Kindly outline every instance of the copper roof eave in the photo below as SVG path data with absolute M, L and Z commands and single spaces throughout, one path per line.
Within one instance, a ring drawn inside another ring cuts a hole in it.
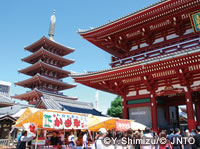
M 52 53 L 44 49 L 41 49 L 36 52 L 32 54 L 27 57 L 23 58 L 22 61 L 24 61 L 28 63 L 30 63 L 31 60 L 41 55 L 47 55 L 51 57 L 56 59 L 65 63 L 65 65 L 68 65 L 74 63 L 74 60 L 72 60 L 66 59 L 58 55 Z
M 29 51 L 32 52 L 34 52 L 32 50 L 36 47 L 41 45 L 47 43 L 54 45 L 56 47 L 57 47 L 63 51 L 64 51 L 64 55 L 66 55 L 75 51 L 73 50 L 75 49 L 67 47 L 61 44 L 56 42 L 49 39 L 44 36 L 42 38 L 32 44 L 28 46 L 24 47 L 24 49 Z
M 102 26 L 87 31 L 79 32 L 79 33 L 82 37 L 90 42 L 95 45 L 99 47 L 105 51 L 113 55 L 114 56 L 119 57 L 122 53 L 123 55 L 123 50 L 121 50 L 121 52 L 117 50 L 117 46 L 114 45 L 116 44 L 110 45 L 114 47 L 108 47 L 104 44 L 100 44 L 102 43 L 100 40 L 109 38 L 110 37 L 117 35 L 123 36 L 128 31 L 136 28 L 140 30 L 142 25 L 146 24 L 151 21 L 155 21 L 154 22 L 162 17 L 162 19 L 166 18 L 167 16 L 171 16 L 177 13 L 183 14 L 186 13 L 188 14 L 188 10 L 198 9 L 199 5 L 200 5 L 198 1 L 198 0 L 183 1 L 179 0 L 165 0 L 164 2 L 158 3 L 152 7 L 147 7 L 149 8 L 138 12 L 142 15 L 139 17 L 138 13 L 134 13 L 132 14 L 112 22 Z M 125 47 L 127 51 L 131 50 L 129 48 L 131 47 Z M 144 12 L 146 12 L 145 14 L 144 16 Z
M 24 69 L 19 70 L 18 72 L 25 74 L 28 74 L 28 71 L 29 73 L 32 69 L 33 72 L 33 70 L 38 68 L 43 67 L 51 69 L 55 71 L 59 71 L 60 72 L 67 75 L 71 73 L 68 71 L 64 71 L 66 70 L 61 69 L 58 67 L 56 67 L 52 65 L 46 63 L 42 61 L 38 61 L 38 62 Z
M 36 95 L 36 96 L 40 96 L 43 94 L 39 91 L 34 89 L 34 90 L 31 91 L 23 94 L 12 96 L 12 98 L 21 99 L 22 101 L 24 97 L 28 97 Z
M 67 83 L 57 81 L 53 79 L 48 78 L 44 76 L 38 74 L 29 79 L 19 82 L 15 83 L 15 85 L 23 86 L 23 87 L 27 85 L 25 84 L 32 84 L 34 82 L 39 81 L 50 82 L 54 84 L 56 84 L 60 86 L 62 86 L 66 89 L 72 88 L 77 86 L 76 85 L 72 85 Z
M 111 55 L 116 56 L 116 57 L 121 56 L 122 53 L 118 51 L 122 51 L 124 50 L 121 50 L 115 47 L 117 49 L 114 50 L 110 48 L 106 48 L 100 44 L 98 43 L 93 42 L 92 40 L 87 40 L 98 47 L 106 52 L 110 53 Z M 125 53 L 126 52 L 124 52 L 124 53 Z
M 154 9 L 153 8 L 158 6 L 159 5 L 165 5 L 165 3 L 170 1 L 172 0 L 162 0 L 158 2 L 147 7 L 132 13 L 126 16 L 120 18 L 116 20 L 112 21 L 100 26 L 90 30 L 80 31 L 77 32 L 82 36 L 84 36 L 84 35 L 92 33 L 110 26 L 111 25 L 119 23 L 123 21 L 125 21 L 132 17 L 134 17 L 136 15 L 140 15 L 140 13 L 146 13 L 144 12 L 150 9 Z
M 183 10 L 188 9 L 186 10 L 193 9 L 195 6 L 198 10 L 199 4 L 199 0 L 191 0 L 187 1 L 177 0 L 163 0 L 165 1 L 161 1 L 161 3 L 156 3 L 156 5 L 153 5 L 153 8 L 152 6 L 131 14 L 131 15 L 126 16 L 117 20 L 106 24 L 96 28 L 90 30 L 79 32 L 79 34 L 88 40 L 88 37 L 92 37 L 93 38 L 97 37 L 101 38 L 106 36 L 106 37 L 120 31 L 130 28 L 130 23 L 132 24 L 131 26 L 136 23 L 139 26 L 145 22 L 145 23 L 150 20 L 157 20 L 160 16 L 160 14 L 162 14 L 161 16 L 172 15 L 177 13 L 177 11 Z M 170 11 L 167 10 L 171 9 L 170 10 Z
M 46 92 L 41 91 L 37 89 L 35 89 L 31 91 L 23 94 L 12 96 L 12 98 L 21 99 L 23 100 L 24 97 L 27 97 L 35 95 L 39 97 L 40 97 L 44 94 L 45 94 L 58 97 L 66 99 L 75 100 L 79 99 L 75 97 L 69 97 L 64 95 L 54 94 Z

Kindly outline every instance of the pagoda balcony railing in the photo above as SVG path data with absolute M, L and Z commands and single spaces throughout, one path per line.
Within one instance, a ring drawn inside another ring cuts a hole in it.
M 62 92 L 58 92 L 57 90 L 52 90 L 54 89 L 49 90 L 42 87 L 35 87 L 33 90 L 34 90 L 35 89 L 36 89 L 40 91 L 42 91 L 48 93 L 52 93 L 60 95 L 64 95 L 63 94 Z M 28 93 L 32 91 L 32 90 L 30 90 L 28 91 L 25 92 Z M 16 93 L 15 95 L 17 95 Z
M 195 47 L 199 45 L 200 45 L 200 39 L 199 37 L 194 39 L 193 39 L 182 42 L 177 43 L 172 45 L 161 48 L 159 48 L 154 50 L 139 54 L 125 58 L 113 61 L 110 65 L 113 67 L 119 66 L 121 65 L 130 63 L 139 61 L 151 58 L 155 58 L 154 57 L 163 55 L 168 54 L 179 51 L 190 48 Z
M 43 49 L 52 53 L 53 54 L 57 55 L 58 56 L 62 56 L 58 54 L 58 53 L 47 48 L 47 49 L 43 47 L 42 47 L 37 51 L 42 50 L 43 50 Z
M 39 89 L 39 90 L 44 92 L 52 94 L 52 93 L 55 94 L 64 96 L 63 93 L 64 92 L 59 92 L 56 90 L 50 90 L 52 91 L 42 88 Z
M 62 79 L 58 79 L 52 76 L 41 73 L 37 73 L 37 74 L 42 76 L 48 79 L 54 80 L 58 82 L 63 82 L 63 80 Z
M 185 49 L 180 51 L 176 51 L 176 52 L 163 55 L 154 57 L 152 58 L 142 60 L 127 64 L 126 64 L 119 66 L 118 66 L 111 68 L 99 71 L 97 71 L 90 73 L 88 72 L 80 73 L 81 74 L 75 73 L 70 76 L 76 77 L 92 75 L 102 73 L 107 72 L 111 70 L 117 70 L 121 68 L 130 67 L 128 66 L 143 65 L 141 66 L 148 64 L 154 63 L 165 60 L 176 58 L 180 56 L 184 56 L 194 53 L 200 52 L 200 45 L 198 46 L 197 46 L 190 48 Z

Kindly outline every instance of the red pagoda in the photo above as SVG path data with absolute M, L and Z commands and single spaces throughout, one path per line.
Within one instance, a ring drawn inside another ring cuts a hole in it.
M 56 22 L 55 14 L 55 10 L 54 13 L 51 17 L 51 21 L 49 33 L 49 38 L 43 37 L 39 40 L 28 46 L 24 49 L 33 53 L 29 56 L 24 58 L 21 60 L 28 63 L 32 65 L 24 69 L 19 70 L 19 72 L 32 77 L 28 79 L 20 82 L 14 83 L 17 85 L 31 89 L 32 90 L 23 94 L 12 96 L 15 98 L 27 101 L 31 104 L 35 105 L 35 107 L 45 109 L 50 109 L 82 113 L 86 113 L 95 115 L 102 116 L 101 112 L 98 111 L 94 108 L 92 103 L 89 103 L 77 101 L 77 98 L 73 97 L 68 97 L 59 91 L 72 88 L 76 86 L 71 84 L 66 83 L 62 80 L 70 75 L 70 72 L 62 69 L 62 68 L 75 62 L 72 60 L 65 59 L 63 56 L 73 53 L 74 49 L 64 46 L 58 43 L 53 39 L 55 27 L 55 20 Z
M 74 49 L 64 46 L 54 41 L 53 36 L 54 36 L 55 20 L 55 16 L 54 13 L 51 17 L 51 23 L 49 33 L 49 39 L 44 36 L 39 40 L 32 44 L 24 48 L 26 50 L 32 52 L 32 54 L 22 59 L 22 61 L 26 62 L 32 65 L 24 69 L 17 71 L 19 72 L 32 77 L 28 79 L 14 84 L 20 86 L 24 87 L 32 89 L 31 90 L 31 91 L 24 94 L 13 96 L 13 98 L 15 98 L 28 101 L 31 104 L 37 104 L 42 94 L 42 92 L 51 93 L 59 95 L 60 94 L 61 95 L 62 93 L 59 93 L 59 91 L 72 88 L 76 86 L 77 85 L 73 85 L 63 82 L 62 79 L 69 76 L 70 72 L 62 69 L 63 67 L 71 64 L 75 62 L 74 61 L 63 58 L 63 56 L 67 55 L 73 52 L 75 50 Z M 69 97 L 65 98 L 69 99 Z
M 200 124 L 200 31 L 200 0 L 164 0 L 126 16 L 93 29 L 79 32 L 82 37 L 112 55 L 112 61 L 110 65 L 112 68 L 96 72 L 72 75 L 76 82 L 86 85 L 93 88 L 123 96 L 123 118 L 128 119 L 133 119 L 146 125 L 157 131 L 159 129 L 171 126 L 179 126 L 179 118 L 178 105 L 186 105 L 187 111 L 188 127 L 190 131 Z M 195 108 L 196 117 L 194 117 L 193 104 Z

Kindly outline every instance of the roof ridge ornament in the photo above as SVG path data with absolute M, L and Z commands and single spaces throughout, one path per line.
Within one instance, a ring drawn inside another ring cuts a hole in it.
M 54 8 L 53 13 L 51 17 L 51 20 L 49 30 L 48 36 L 49 34 L 49 39 L 54 41 L 53 37 L 55 33 L 55 25 L 56 21 L 55 12 L 56 12 Z

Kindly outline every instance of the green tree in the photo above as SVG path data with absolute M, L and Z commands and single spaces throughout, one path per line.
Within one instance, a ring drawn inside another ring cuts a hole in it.
M 114 101 L 111 102 L 111 107 L 107 110 L 107 114 L 112 117 L 117 117 L 122 118 L 122 100 L 121 96 L 117 96 L 114 100 Z

